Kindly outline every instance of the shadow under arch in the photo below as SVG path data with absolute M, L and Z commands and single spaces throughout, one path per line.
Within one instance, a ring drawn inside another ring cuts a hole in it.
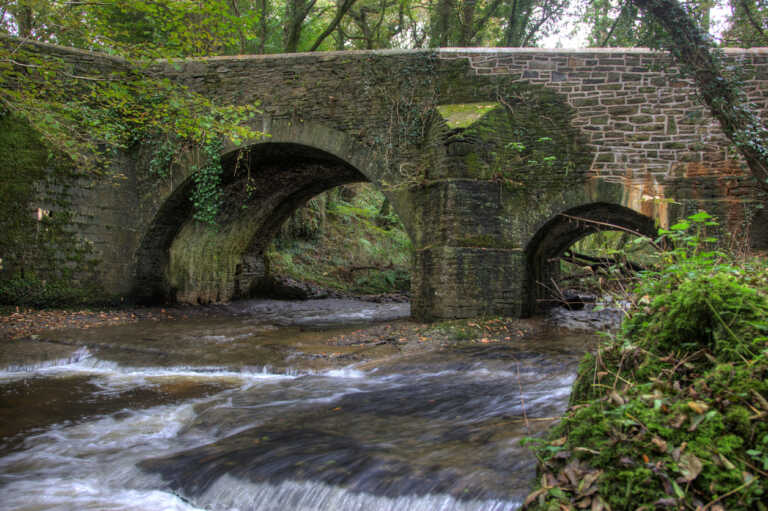
M 209 242 L 210 251 L 235 249 L 239 254 L 230 254 L 233 261 L 244 256 L 259 256 L 285 220 L 297 209 L 317 194 L 343 184 L 368 181 L 381 189 L 385 169 L 366 149 L 345 134 L 313 123 L 290 123 L 282 121 L 265 124 L 265 132 L 271 136 L 248 141 L 239 146 L 227 145 L 222 155 L 224 200 L 220 216 L 223 220 L 218 227 L 220 243 Z M 172 190 L 158 208 L 143 236 L 135 257 L 133 300 L 142 303 L 154 303 L 172 301 L 177 293 L 168 279 L 171 247 L 180 236 L 186 236 L 196 228 L 201 230 L 208 228 L 193 221 L 194 210 L 190 197 L 195 185 L 189 176 Z M 245 293 L 249 284 L 233 281 L 230 289 L 213 298 L 223 301 Z M 235 279 L 242 268 L 233 263 L 221 273 L 227 278 Z M 393 210 L 399 215 L 397 199 L 391 196 Z
M 552 282 L 559 274 L 559 259 L 571 245 L 588 235 L 604 230 L 621 230 L 654 239 L 657 234 L 657 227 L 654 219 L 622 205 L 603 202 L 595 202 L 565 210 L 551 218 L 541 226 L 526 246 L 525 253 L 527 267 L 524 294 L 524 315 L 529 316 L 536 312 L 541 301 L 551 297 Z

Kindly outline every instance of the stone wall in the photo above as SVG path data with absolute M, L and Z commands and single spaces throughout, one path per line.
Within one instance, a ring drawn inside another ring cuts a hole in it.
M 746 169 L 706 107 L 697 100 L 696 91 L 689 80 L 681 79 L 668 54 L 640 49 L 549 50 L 495 49 L 484 50 L 442 49 L 440 58 L 466 61 L 477 76 L 508 77 L 515 81 L 541 85 L 559 93 L 576 112 L 571 125 L 580 129 L 595 153 L 589 170 L 593 176 L 623 184 L 628 189 L 626 203 L 660 219 L 663 224 L 668 221 L 667 211 L 655 211 L 641 199 L 645 196 L 676 199 L 718 200 L 726 197 L 747 198 L 754 193 L 752 180 L 744 178 Z M 725 49 L 726 59 L 745 73 L 745 90 L 764 118 L 768 117 L 768 50 L 763 47 L 749 50 Z
M 62 300 L 71 295 L 72 299 L 93 301 L 118 300 L 127 296 L 132 286 L 133 270 L 130 251 L 135 249 L 140 234 L 137 229 L 135 213 L 139 209 L 133 156 L 123 153 L 115 156 L 111 166 L 98 176 L 84 171 L 71 162 L 62 163 L 49 159 L 51 150 L 38 136 L 29 136 L 24 143 L 23 151 L 40 152 L 47 161 L 41 176 L 30 176 L 32 168 L 19 162 L 11 155 L 4 155 L 3 164 L 11 167 L 2 169 L 10 176 L 29 181 L 35 189 L 34 197 L 3 196 L 0 200 L 21 201 L 13 206 L 14 211 L 27 219 L 37 219 L 37 225 L 31 227 L 36 233 L 37 254 L 30 258 L 24 273 L 26 278 L 38 279 L 52 289 L 44 291 L 54 304 L 60 302 L 55 293 L 63 294 Z M 20 61 L 31 57 L 40 58 L 58 63 L 62 72 L 72 75 L 102 79 L 106 76 L 129 71 L 129 66 L 123 59 L 47 44 L 29 43 L 15 51 L 14 58 Z M 0 257 L 17 250 L 19 245 L 31 243 L 21 234 L 0 247 Z M 25 122 L 6 113 L 3 122 L 27 129 Z M 6 265 L 0 275 L 0 279 L 10 279 L 19 270 Z M 34 67 L 20 69 L 18 74 L 25 74 L 33 84 L 35 71 Z M 16 48 L 17 41 L 0 36 L 0 44 Z M 41 258 L 47 258 L 50 263 L 40 264 Z M 59 225 L 61 219 L 66 219 L 66 224 Z
M 93 245 L 105 294 L 137 298 L 179 297 L 190 301 L 225 300 L 248 293 L 261 273 L 260 254 L 282 220 L 312 195 L 341 183 L 367 179 L 382 189 L 405 224 L 414 245 L 413 311 L 421 319 L 497 314 L 518 315 L 531 312 L 540 279 L 547 276 L 542 260 L 557 255 L 560 240 L 573 239 L 595 228 L 601 219 L 646 229 L 702 207 L 719 215 L 733 233 L 744 227 L 766 201 L 706 108 L 696 102 L 694 88 L 677 74 L 666 54 L 638 49 L 545 50 L 529 49 L 440 49 L 226 57 L 156 62 L 147 72 L 179 82 L 218 102 L 244 104 L 259 102 L 262 111 L 252 125 L 267 136 L 236 145 L 227 145 L 223 155 L 228 204 L 217 234 L 194 225 L 189 199 L 191 166 L 182 164 L 163 182 L 147 173 L 152 147 L 139 147 L 115 163 L 115 170 L 126 178 L 119 182 L 78 181 L 70 195 L 76 218 L 71 227 Z M 727 50 L 727 58 L 747 72 L 746 90 L 765 117 L 768 110 L 768 50 Z M 56 53 L 80 72 L 106 73 L 127 66 L 122 60 L 42 45 L 36 51 Z M 768 239 L 767 226 L 754 222 L 753 239 Z M 257 193 L 244 196 L 246 177 L 255 179 Z M 581 215 L 582 221 L 559 222 Z

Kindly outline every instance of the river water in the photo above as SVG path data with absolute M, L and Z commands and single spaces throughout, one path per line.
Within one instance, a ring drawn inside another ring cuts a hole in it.
M 504 343 L 442 343 L 441 349 L 403 349 L 395 338 L 361 345 L 329 344 L 328 339 L 341 339 L 373 321 L 395 322 L 408 316 L 408 304 L 373 304 L 343 299 L 303 302 L 246 301 L 221 310 L 221 314 L 58 333 L 58 341 L 81 346 L 66 358 L 35 365 L 11 367 L 0 373 L 0 510 L 301 510 L 366 511 L 509 510 L 519 508 L 535 474 L 534 458 L 520 443 L 521 438 L 541 433 L 565 409 L 579 358 L 596 340 L 588 333 L 541 326 L 533 333 Z

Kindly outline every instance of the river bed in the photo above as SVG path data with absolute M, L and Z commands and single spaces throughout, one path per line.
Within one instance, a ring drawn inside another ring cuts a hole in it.
M 586 331 L 565 329 L 539 319 L 525 335 L 494 339 L 405 339 L 394 332 L 409 314 L 408 304 L 375 304 L 350 300 L 287 302 L 253 300 L 234 304 L 209 317 L 136 323 L 110 327 L 56 332 L 48 341 L 70 347 L 68 356 L 29 365 L 18 364 L 0 372 L 0 510 L 164 510 L 447 510 L 511 510 L 520 507 L 535 474 L 534 459 L 519 440 L 542 432 L 564 411 L 580 357 L 597 339 Z M 365 342 L 339 342 L 360 337 L 361 328 L 373 338 Z

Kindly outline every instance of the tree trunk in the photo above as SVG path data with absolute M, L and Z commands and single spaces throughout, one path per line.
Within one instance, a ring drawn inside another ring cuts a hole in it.
M 631 0 L 635 5 L 658 21 L 667 32 L 669 39 L 665 45 L 672 54 L 681 70 L 691 76 L 699 90 L 701 96 L 719 122 L 725 134 L 736 146 L 746 161 L 751 171 L 763 189 L 768 191 L 768 130 L 759 116 L 749 107 L 746 95 L 731 79 L 723 75 L 721 59 L 711 52 L 712 44 L 691 18 L 676 0 Z
M 297 52 L 301 36 L 303 25 L 305 20 L 316 3 L 316 0 L 287 0 L 285 10 L 284 45 L 284 51 L 287 53 Z
M 464 0 L 461 7 L 461 27 L 460 36 L 458 44 L 461 47 L 468 47 L 472 45 L 472 40 L 474 33 L 474 17 L 476 4 L 476 0 Z
M 518 24 L 520 20 L 518 18 L 518 0 L 513 0 L 510 13 L 509 12 L 504 38 L 504 45 L 508 47 L 515 46 L 520 46 L 521 38 L 519 35 Z
M 450 38 L 451 26 L 451 17 L 454 13 L 454 0 L 437 0 L 436 12 L 433 14 L 434 18 L 431 29 L 431 38 L 430 45 L 433 47 L 443 47 L 448 46 Z
M 19 9 L 17 17 L 18 29 L 18 34 L 20 38 L 27 38 L 31 37 L 32 33 L 34 17 L 32 7 L 24 6 Z
M 259 24 L 260 22 L 260 35 L 259 50 L 259 54 L 265 54 L 266 42 L 268 35 L 268 27 L 269 5 L 268 0 L 261 0 L 261 9 Z
M 323 32 L 316 40 L 309 51 L 315 51 L 329 35 L 331 35 L 351 7 L 355 4 L 356 0 L 342 0 L 337 6 L 337 10 L 333 20 Z

